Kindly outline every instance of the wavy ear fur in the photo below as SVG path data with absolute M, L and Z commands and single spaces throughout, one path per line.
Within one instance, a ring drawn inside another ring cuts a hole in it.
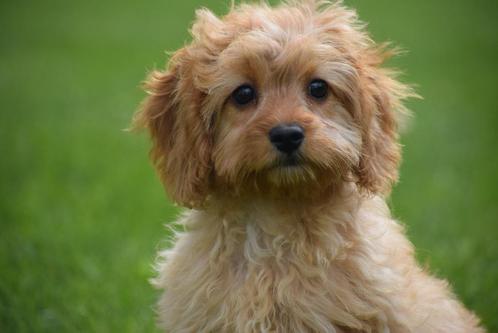
M 400 146 L 398 142 L 398 119 L 408 112 L 402 103 L 403 99 L 416 96 L 409 87 L 397 81 L 394 72 L 389 70 L 380 68 L 380 64 L 391 55 L 381 49 L 376 49 L 365 54 L 359 69 L 359 86 L 363 139 L 360 162 L 356 171 L 359 186 L 370 192 L 387 194 L 398 178 L 398 168 L 401 157 Z
M 208 189 L 211 170 L 211 145 L 207 128 L 201 115 L 201 107 L 205 94 L 194 87 L 191 62 L 187 48 L 176 51 L 170 62 L 169 69 L 165 71 L 153 71 L 149 76 L 145 84 L 146 91 L 149 95 L 143 103 L 140 111 L 134 117 L 134 127 L 144 127 L 149 130 L 152 140 L 151 158 L 164 184 L 167 192 L 175 202 L 184 206 L 193 207 L 200 205 L 204 200 Z

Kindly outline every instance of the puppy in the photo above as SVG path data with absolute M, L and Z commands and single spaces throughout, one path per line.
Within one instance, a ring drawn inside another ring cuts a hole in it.
M 339 3 L 308 0 L 288 2 L 275 8 L 265 4 L 236 6 L 222 19 L 204 9 L 198 11 L 192 30 L 193 41 L 173 54 L 167 70 L 152 72 L 146 84 L 149 95 L 135 118 L 135 126 L 148 128 L 152 138 L 151 157 L 168 193 L 176 203 L 190 208 L 179 221 L 186 230 L 177 234 L 174 246 L 160 254 L 156 286 L 165 290 L 158 307 L 160 322 L 165 332 L 391 332 L 454 333 L 483 332 L 476 317 L 464 308 L 451 292 L 446 282 L 432 277 L 415 263 L 413 248 L 400 225 L 391 218 L 385 199 L 397 178 L 400 155 L 397 130 L 398 119 L 405 111 L 402 100 L 413 95 L 410 89 L 396 80 L 394 72 L 380 67 L 390 52 L 370 39 L 354 12 Z

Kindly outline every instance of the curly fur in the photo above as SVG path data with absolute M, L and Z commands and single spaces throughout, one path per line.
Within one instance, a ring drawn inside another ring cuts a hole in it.
M 159 303 L 159 318 L 165 332 L 483 332 L 476 317 L 457 301 L 445 281 L 432 277 L 415 262 L 413 248 L 400 225 L 391 218 L 384 199 L 397 179 L 400 156 L 397 125 L 404 110 L 403 99 L 414 95 L 410 89 L 396 80 L 395 72 L 380 67 L 391 52 L 371 40 L 354 12 L 338 2 L 308 1 L 291 1 L 274 8 L 265 4 L 233 6 L 229 14 L 220 19 L 206 9 L 199 10 L 192 29 L 193 41 L 174 54 L 167 70 L 152 72 L 146 84 L 149 95 L 134 120 L 137 127 L 145 127 L 150 131 L 153 145 L 151 156 L 168 193 L 179 204 L 191 208 L 180 221 L 186 231 L 177 234 L 174 246 L 160 254 L 155 285 L 166 290 Z M 301 124 L 306 134 L 298 166 L 289 167 L 278 164 L 281 157 L 268 140 L 268 131 L 276 125 L 289 122 Z M 230 94 L 240 85 L 249 82 L 258 88 L 258 101 L 242 109 L 230 100 Z M 321 78 L 329 84 L 331 95 L 324 101 L 313 101 L 306 93 L 306 85 L 312 78 Z

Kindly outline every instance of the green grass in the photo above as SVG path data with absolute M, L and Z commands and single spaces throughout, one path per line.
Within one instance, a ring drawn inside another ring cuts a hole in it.
M 195 8 L 204 5 L 222 13 L 225 6 L 222 1 L 146 1 L 36 1 L 0 2 L 0 203 L 0 332 L 154 332 L 153 305 L 157 295 L 147 281 L 153 274 L 151 267 L 156 250 L 166 236 L 163 224 L 172 220 L 177 212 L 166 200 L 160 185 L 147 161 L 147 140 L 145 136 L 123 132 L 143 95 L 138 86 L 147 70 L 162 65 L 166 58 L 163 51 L 179 48 L 188 37 L 187 29 Z M 498 2 L 490 0 L 389 1 L 350 0 L 346 3 L 356 6 L 377 40 L 393 40 L 410 52 L 392 63 L 405 70 L 405 79 L 418 85 L 417 91 L 426 99 L 410 103 L 416 117 L 403 139 L 405 150 L 401 181 L 393 194 L 392 205 L 396 216 L 405 221 L 411 238 L 419 250 L 419 257 L 439 275 L 448 278 L 465 303 L 479 314 L 490 331 L 498 331 L 498 224 L 498 159 L 497 148 L 498 101 L 496 94 L 498 47 Z

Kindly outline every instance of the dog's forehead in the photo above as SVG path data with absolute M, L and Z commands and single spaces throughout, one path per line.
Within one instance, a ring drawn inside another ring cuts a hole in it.
M 321 9 L 305 5 L 301 6 L 296 2 L 292 7 L 285 6 L 274 9 L 267 6 L 254 6 L 242 5 L 221 19 L 204 11 L 193 28 L 194 40 L 190 54 L 194 57 L 193 66 L 194 82 L 199 89 L 205 92 L 208 97 L 205 103 L 213 106 L 212 110 L 221 105 L 236 88 L 243 84 L 255 84 L 257 89 L 286 90 L 302 89 L 303 83 L 318 77 L 341 90 L 345 89 L 349 90 L 352 85 L 351 81 L 356 75 L 356 53 L 368 44 L 367 35 L 356 29 L 353 23 L 356 14 L 339 6 L 331 5 Z
M 270 25 L 251 30 L 243 33 L 236 37 L 218 57 L 218 66 L 228 74 L 241 75 L 248 78 L 253 78 L 258 75 L 260 79 L 267 80 L 271 78 L 282 78 L 291 76 L 296 79 L 309 76 L 316 72 L 319 68 L 330 62 L 337 60 L 343 56 L 338 47 L 318 33 L 311 30 L 285 29 L 276 25 Z

